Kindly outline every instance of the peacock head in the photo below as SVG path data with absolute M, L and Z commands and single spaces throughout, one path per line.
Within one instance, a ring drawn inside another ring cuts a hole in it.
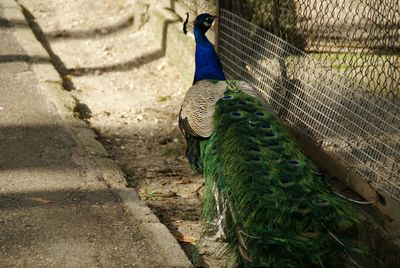
M 212 24 L 217 17 L 218 16 L 214 16 L 207 13 L 203 13 L 203 14 L 198 15 L 193 23 L 195 29 L 199 29 L 204 33 L 206 33 L 208 30 L 212 25 Z M 184 25 L 183 30 L 185 34 L 187 33 L 187 29 L 186 29 L 189 18 L 189 13 L 186 13 L 187 17 L 185 23 L 184 21 Z

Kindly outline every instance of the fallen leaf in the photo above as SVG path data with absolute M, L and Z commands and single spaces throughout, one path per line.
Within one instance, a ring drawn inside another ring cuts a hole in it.
M 176 197 L 177 195 L 177 193 L 173 191 L 169 191 L 162 193 L 161 196 L 166 197 Z
M 172 169 L 168 167 L 166 167 L 159 169 L 159 172 L 162 173 L 171 173 L 172 171 Z
M 64 75 L 63 78 L 64 80 L 71 81 L 72 77 L 71 75 Z
M 54 202 L 43 198 L 38 197 L 34 197 L 32 198 L 27 198 L 33 201 L 37 201 L 38 202 L 48 204 L 46 203 L 50 203 Z
M 194 207 L 182 207 L 181 210 L 184 211 L 196 211 L 196 208 Z
M 178 242 L 184 243 L 188 243 L 192 244 L 196 243 L 197 240 L 194 237 L 181 234 L 180 235 L 176 235 L 178 236 L 176 237 Z
M 177 183 L 181 184 L 188 184 L 192 182 L 189 178 L 182 178 L 184 179 L 180 179 L 182 180 Z

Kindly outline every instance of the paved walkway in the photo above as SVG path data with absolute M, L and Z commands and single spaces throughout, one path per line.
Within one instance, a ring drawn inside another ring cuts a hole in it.
M 73 103 L 66 92 L 61 92 L 62 81 L 50 63 L 49 57 L 34 37 L 18 5 L 13 1 L 0 0 L 0 267 L 35 267 L 39 266 L 66 267 L 187 267 L 190 263 L 166 229 L 135 196 L 135 192 L 124 188 L 118 169 L 106 157 L 106 152 L 93 138 L 93 133 L 82 123 L 72 117 L 68 110 Z M 115 189 L 107 187 L 106 183 L 113 185 Z M 113 182 L 107 181 L 111 175 Z

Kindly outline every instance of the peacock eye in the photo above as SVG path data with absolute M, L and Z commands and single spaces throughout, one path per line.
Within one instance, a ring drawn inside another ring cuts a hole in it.
M 207 20 L 202 23 L 207 27 L 210 27 L 212 25 L 212 21 Z
M 211 26 L 213 22 L 213 18 L 208 17 L 206 18 L 205 18 L 203 23 L 206 27 L 210 27 Z

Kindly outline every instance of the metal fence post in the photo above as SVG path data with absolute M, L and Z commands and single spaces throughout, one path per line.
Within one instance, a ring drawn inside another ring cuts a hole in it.
M 219 40 L 220 24 L 220 20 L 221 14 L 220 10 L 221 10 L 220 4 L 220 0 L 216 0 L 215 4 L 216 6 L 217 14 L 216 14 L 218 17 L 216 21 L 215 28 L 215 48 L 218 54 L 219 50 Z

